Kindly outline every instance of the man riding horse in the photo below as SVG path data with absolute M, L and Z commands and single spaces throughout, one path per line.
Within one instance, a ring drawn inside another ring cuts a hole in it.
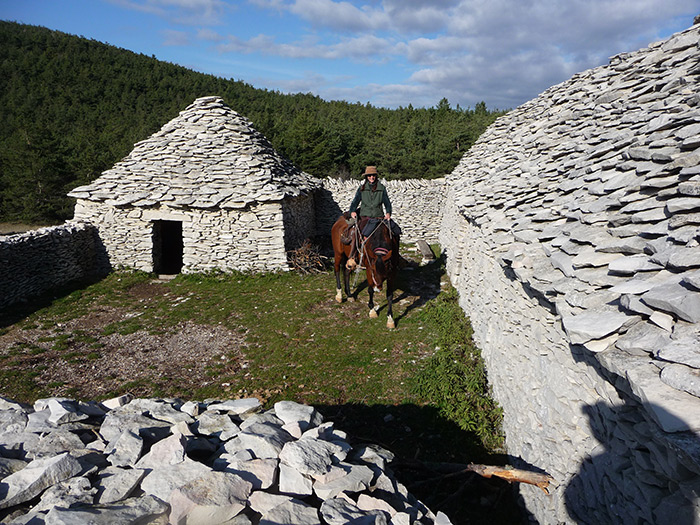
M 356 227 L 358 232 L 361 232 L 366 238 L 371 232 L 364 232 L 371 218 L 377 219 L 381 220 L 382 216 L 390 225 L 392 206 L 387 192 L 384 186 L 378 179 L 378 172 L 376 166 L 367 166 L 363 174 L 365 179 L 356 192 L 349 209 L 352 219 L 357 220 L 357 211 L 359 206 L 359 211 L 360 219 Z M 357 265 L 358 245 L 357 247 L 358 235 L 353 232 L 350 256 L 346 264 L 346 268 L 352 271 Z M 381 213 L 383 207 L 386 213 Z

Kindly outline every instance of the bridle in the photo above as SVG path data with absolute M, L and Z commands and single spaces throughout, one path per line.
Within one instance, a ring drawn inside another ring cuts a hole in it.
M 366 243 L 379 229 L 382 225 L 386 226 L 389 233 L 389 238 L 393 240 L 393 234 L 389 222 L 384 217 L 381 220 L 368 236 L 362 240 L 360 247 L 360 261 L 358 268 L 362 265 L 362 261 L 364 257 Z M 387 266 L 391 266 L 392 250 L 388 250 L 383 247 L 379 247 L 373 250 L 373 253 L 384 262 Z M 370 272 L 373 280 L 376 284 L 377 281 L 374 269 L 376 263 L 369 265 Z

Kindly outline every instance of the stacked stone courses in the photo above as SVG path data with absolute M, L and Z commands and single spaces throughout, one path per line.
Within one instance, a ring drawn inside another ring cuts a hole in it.
M 0 237 L 0 309 L 31 297 L 37 296 L 55 288 L 85 280 L 109 272 L 109 266 L 101 246 L 96 230 L 92 225 L 84 223 L 71 223 L 58 226 L 44 228 L 21 234 Z
M 382 180 L 392 203 L 392 216 L 400 226 L 402 231 L 402 242 L 413 243 L 422 239 L 429 243 L 437 243 L 446 193 L 445 178 L 435 179 Z M 318 192 L 316 198 L 316 220 L 319 233 L 323 235 L 330 235 L 330 230 L 339 213 L 347 211 L 362 180 L 341 180 L 328 178 L 322 180 L 322 191 Z
M 497 120 L 478 140 L 447 180 L 448 196 L 439 239 L 447 254 L 449 274 L 474 327 L 475 339 L 485 356 L 495 396 L 503 407 L 508 451 L 516 460 L 548 470 L 560 483 L 552 499 L 527 488 L 521 489 L 529 510 L 543 523 L 691 523 L 699 521 L 700 459 L 700 275 L 700 26 L 696 25 L 646 49 L 613 57 L 608 65 L 580 73 Z
M 77 198 L 74 219 L 95 223 L 113 266 L 124 266 L 146 271 L 153 271 L 153 221 L 177 221 L 183 223 L 183 273 L 214 270 L 275 271 L 288 268 L 286 253 L 315 233 L 313 193 L 320 185 L 319 180 L 299 170 L 275 151 L 265 137 L 254 129 L 251 123 L 224 104 L 221 98 L 213 96 L 199 98 L 149 138 L 136 144 L 131 153 L 89 185 L 76 188 L 68 195 Z M 290 208 L 307 221 L 283 222 Z

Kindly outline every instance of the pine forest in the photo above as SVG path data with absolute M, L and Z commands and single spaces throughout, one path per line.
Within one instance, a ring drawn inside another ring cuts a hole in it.
M 0 20 L 0 204 L 0 222 L 13 221 L 40 224 L 59 223 L 72 217 L 73 200 L 65 196 L 72 188 L 90 182 L 130 152 L 135 143 L 148 137 L 200 96 L 220 95 L 229 107 L 251 120 L 255 128 L 269 139 L 277 151 L 305 171 L 319 177 L 359 177 L 365 164 L 376 164 L 386 178 L 435 178 L 447 175 L 487 126 L 504 112 L 488 110 L 482 101 L 473 108 L 452 108 L 447 98 L 430 108 L 401 107 L 394 109 L 375 107 L 370 104 L 327 101 L 310 94 L 288 94 L 255 88 L 244 82 L 212 76 L 89 39 L 39 27 Z

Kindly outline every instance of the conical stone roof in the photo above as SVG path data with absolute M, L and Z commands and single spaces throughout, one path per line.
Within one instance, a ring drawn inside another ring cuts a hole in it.
M 647 403 L 666 431 L 700 429 L 700 209 L 700 23 L 692 27 L 645 49 L 612 57 L 609 65 L 585 71 L 498 119 L 479 139 L 448 179 L 455 208 L 480 229 L 505 268 L 530 291 L 555 307 L 570 341 L 598 354 L 598 360 L 609 370 L 629 380 L 632 390 Z
M 254 129 L 251 122 L 228 107 L 220 97 L 210 96 L 197 99 L 176 117 L 147 139 L 136 144 L 131 153 L 89 185 L 76 188 L 67 195 L 72 197 L 94 201 L 103 201 L 109 205 L 145 207 L 163 203 L 171 207 L 214 208 L 242 208 L 252 203 L 277 201 L 309 192 L 319 186 L 320 181 L 300 170 L 277 153 L 266 138 Z

